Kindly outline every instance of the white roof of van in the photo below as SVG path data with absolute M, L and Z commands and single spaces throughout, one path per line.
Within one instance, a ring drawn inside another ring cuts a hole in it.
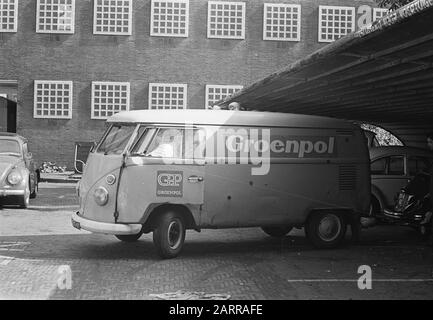
M 126 111 L 118 113 L 110 117 L 107 121 L 111 123 L 141 123 L 164 124 L 213 125 L 248 126 L 283 127 L 302 127 L 325 128 L 353 129 L 354 125 L 346 121 L 332 118 L 316 116 L 283 113 L 271 112 L 247 111 L 209 110 L 142 110 Z

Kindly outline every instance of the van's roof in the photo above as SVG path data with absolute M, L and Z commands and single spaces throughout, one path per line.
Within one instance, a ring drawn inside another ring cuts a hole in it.
M 120 112 L 110 117 L 107 121 L 111 123 L 115 122 L 120 123 L 141 123 L 164 124 L 220 125 L 241 126 L 287 127 L 335 128 L 342 129 L 355 129 L 354 125 L 346 121 L 332 118 L 316 116 L 270 112 L 246 111 L 211 110 L 140 110 Z

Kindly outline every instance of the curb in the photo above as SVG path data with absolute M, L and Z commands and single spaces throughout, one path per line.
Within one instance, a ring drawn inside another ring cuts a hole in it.
M 79 181 L 81 180 L 77 179 L 69 179 L 51 178 L 43 178 L 41 177 L 39 181 L 40 182 L 57 183 L 69 183 L 73 184 L 78 182 Z

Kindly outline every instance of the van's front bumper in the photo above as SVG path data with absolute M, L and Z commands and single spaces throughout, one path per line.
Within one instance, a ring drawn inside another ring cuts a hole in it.
M 100 222 L 95 221 L 84 218 L 80 216 L 78 212 L 72 214 L 71 220 L 73 227 L 79 229 L 83 229 L 94 233 L 98 233 L 118 235 L 127 235 L 138 234 L 142 228 L 142 224 L 120 224 Z

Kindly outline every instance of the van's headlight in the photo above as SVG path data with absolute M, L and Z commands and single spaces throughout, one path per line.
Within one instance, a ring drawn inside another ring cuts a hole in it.
M 17 171 L 13 171 L 8 175 L 7 180 L 11 185 L 15 185 L 19 184 L 22 180 L 23 178 L 21 174 Z
M 108 191 L 103 187 L 99 187 L 95 189 L 94 194 L 94 199 L 97 204 L 101 206 L 103 206 L 107 204 L 109 196 L 108 195 Z

